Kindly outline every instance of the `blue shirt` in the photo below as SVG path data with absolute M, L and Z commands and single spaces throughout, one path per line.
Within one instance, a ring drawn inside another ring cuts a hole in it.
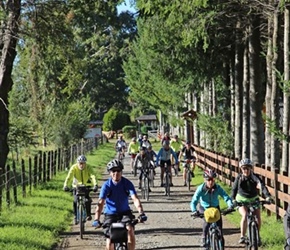
M 230 208 L 233 204 L 231 199 L 229 196 L 220 185 L 216 184 L 215 184 L 211 190 L 207 188 L 205 183 L 199 185 L 192 198 L 192 200 L 190 204 L 191 210 L 193 212 L 197 210 L 197 205 L 199 201 L 202 207 L 206 209 L 210 207 L 218 207 L 219 205 L 219 201 L 218 196 L 220 196 L 224 199 L 228 206 Z
M 122 212 L 130 211 L 130 208 L 128 199 L 128 195 L 133 196 L 131 195 L 136 195 L 136 191 L 134 187 L 133 183 L 123 176 L 120 181 L 118 183 L 114 183 L 112 179 L 113 178 L 109 178 L 102 186 L 99 197 L 101 199 L 105 199 L 106 203 L 104 213 L 107 214 L 115 214 L 124 213 Z
M 156 159 L 156 164 L 158 164 L 159 160 L 159 159 L 163 161 L 167 161 L 170 160 L 170 155 L 173 155 L 174 158 L 176 163 L 178 163 L 178 159 L 175 152 L 170 148 L 167 150 L 166 150 L 163 148 L 161 148 L 158 153 Z

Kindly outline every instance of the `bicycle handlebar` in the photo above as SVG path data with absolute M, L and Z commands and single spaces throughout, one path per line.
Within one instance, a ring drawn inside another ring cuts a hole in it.
M 234 212 L 236 210 L 233 208 L 228 208 L 224 210 L 222 210 L 220 211 L 221 215 L 225 216 L 230 213 Z M 200 212 L 193 214 L 192 212 L 191 217 L 195 217 L 192 219 L 199 218 L 204 218 L 204 213 L 201 213 Z
M 256 201 L 248 202 L 237 202 L 235 203 L 235 207 L 240 206 L 244 206 L 249 207 L 257 205 L 266 205 L 266 204 L 268 205 L 272 203 L 271 201 L 263 200 L 254 200 Z

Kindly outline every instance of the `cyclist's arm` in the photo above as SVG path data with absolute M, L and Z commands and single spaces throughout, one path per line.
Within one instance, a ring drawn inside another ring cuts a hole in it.
M 156 157 L 156 165 L 158 165 L 159 159 L 162 153 L 163 148 L 161 148 L 158 153 Z
M 69 183 L 70 184 L 71 184 L 74 174 L 74 169 L 75 168 L 71 167 L 68 173 L 64 183 L 64 187 L 67 187 Z
M 259 177 L 258 175 L 254 174 L 255 182 L 256 180 L 258 188 L 262 190 L 262 192 L 266 197 L 270 197 L 271 196 L 267 188 L 264 183 Z
M 173 156 L 175 160 L 175 163 L 179 162 L 178 161 L 177 155 L 176 154 L 171 147 L 171 153 Z
M 232 189 L 231 196 L 232 200 L 235 200 L 238 190 L 239 179 L 241 178 L 240 175 L 238 175 L 235 180 L 233 184 Z
M 218 186 L 219 190 L 218 189 L 219 194 L 224 200 L 227 204 L 228 207 L 232 207 L 233 205 L 232 199 L 230 197 L 221 186 Z
M 137 194 L 133 194 L 132 196 L 131 194 L 131 197 L 133 201 L 134 205 L 140 214 L 144 212 L 143 209 L 140 199 L 137 197 Z
M 192 212 L 197 211 L 197 205 L 199 201 L 201 196 L 202 188 L 203 185 L 200 185 L 197 189 L 193 196 L 191 201 L 190 206 Z
M 95 220 L 101 221 L 100 220 L 101 214 L 103 210 L 105 202 L 105 199 L 99 198 L 99 200 L 98 200 L 95 212 Z
M 139 154 L 137 154 L 136 158 L 135 156 L 134 165 L 133 163 L 134 168 L 136 168 L 139 160 Z

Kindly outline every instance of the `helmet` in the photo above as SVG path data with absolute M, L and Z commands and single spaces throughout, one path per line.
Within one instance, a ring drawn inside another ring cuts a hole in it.
M 121 161 L 115 159 L 111 161 L 107 164 L 107 168 L 108 172 L 112 170 L 114 168 L 120 168 L 118 169 L 123 170 L 124 167 Z
M 253 163 L 249 158 L 246 158 L 242 159 L 239 163 L 239 167 L 245 166 L 249 166 L 253 167 Z
M 206 169 L 204 172 L 203 177 L 206 179 L 210 179 L 218 177 L 217 176 L 216 172 L 210 169 Z
M 136 141 L 136 137 L 134 137 L 130 140 L 135 141 Z
M 165 146 L 169 146 L 170 144 L 171 143 L 167 140 L 164 140 L 162 145 Z
M 176 139 L 178 138 L 178 135 L 174 135 L 173 138 Z
M 187 141 L 186 142 L 187 145 L 191 145 L 191 143 L 189 140 Z
M 77 162 L 86 162 L 87 160 L 85 156 L 84 155 L 80 155 L 79 157 L 78 155 Z

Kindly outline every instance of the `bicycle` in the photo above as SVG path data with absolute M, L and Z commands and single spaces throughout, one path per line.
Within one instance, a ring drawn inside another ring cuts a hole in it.
M 183 167 L 185 168 L 186 174 L 186 180 L 185 178 L 187 189 L 188 187 L 188 191 L 190 191 L 191 185 L 191 181 L 194 176 L 194 174 L 191 170 L 191 164 L 195 161 L 192 159 L 188 159 L 183 161 L 181 161 L 185 163 Z
M 271 201 L 261 200 L 256 200 L 252 202 L 236 202 L 236 206 L 245 206 L 247 209 L 247 235 L 245 241 L 245 249 L 252 250 L 256 250 L 259 248 L 260 244 L 260 237 L 256 215 L 254 213 L 255 210 L 259 208 L 260 205 L 271 204 Z
M 224 248 L 224 242 L 221 230 L 217 224 L 218 219 L 210 224 L 208 232 L 206 236 L 206 244 L 205 249 L 208 250 L 223 250 Z M 232 209 L 227 209 L 222 211 L 219 213 L 224 216 L 236 210 Z M 204 218 L 204 213 L 198 213 L 194 215 L 192 214 L 191 216 L 195 218 Z
M 85 204 L 87 200 L 85 196 L 87 195 L 85 194 L 93 190 L 92 188 L 84 185 L 80 185 L 73 189 L 74 190 L 75 190 L 77 198 L 77 213 L 75 221 L 76 223 L 79 222 L 80 228 L 80 238 L 83 239 L 83 235 L 85 231 L 85 224 L 87 215 L 86 210 L 86 206 Z
M 149 192 L 150 186 L 149 188 L 150 179 L 149 174 L 150 176 L 150 168 L 148 167 L 144 167 L 146 168 L 141 167 L 140 170 L 142 173 L 141 195 L 142 199 L 146 199 L 148 202 L 149 198 Z
M 165 176 L 164 177 L 164 181 L 165 193 L 166 196 L 170 197 L 170 186 L 171 182 L 170 181 L 171 173 L 169 171 L 169 166 L 168 168 L 167 163 L 165 163 L 164 166 L 164 172 Z
M 149 184 L 150 187 L 154 187 L 154 179 L 155 173 L 154 168 L 155 170 L 155 165 L 154 161 L 150 161 L 149 168 L 149 182 L 150 186 Z

